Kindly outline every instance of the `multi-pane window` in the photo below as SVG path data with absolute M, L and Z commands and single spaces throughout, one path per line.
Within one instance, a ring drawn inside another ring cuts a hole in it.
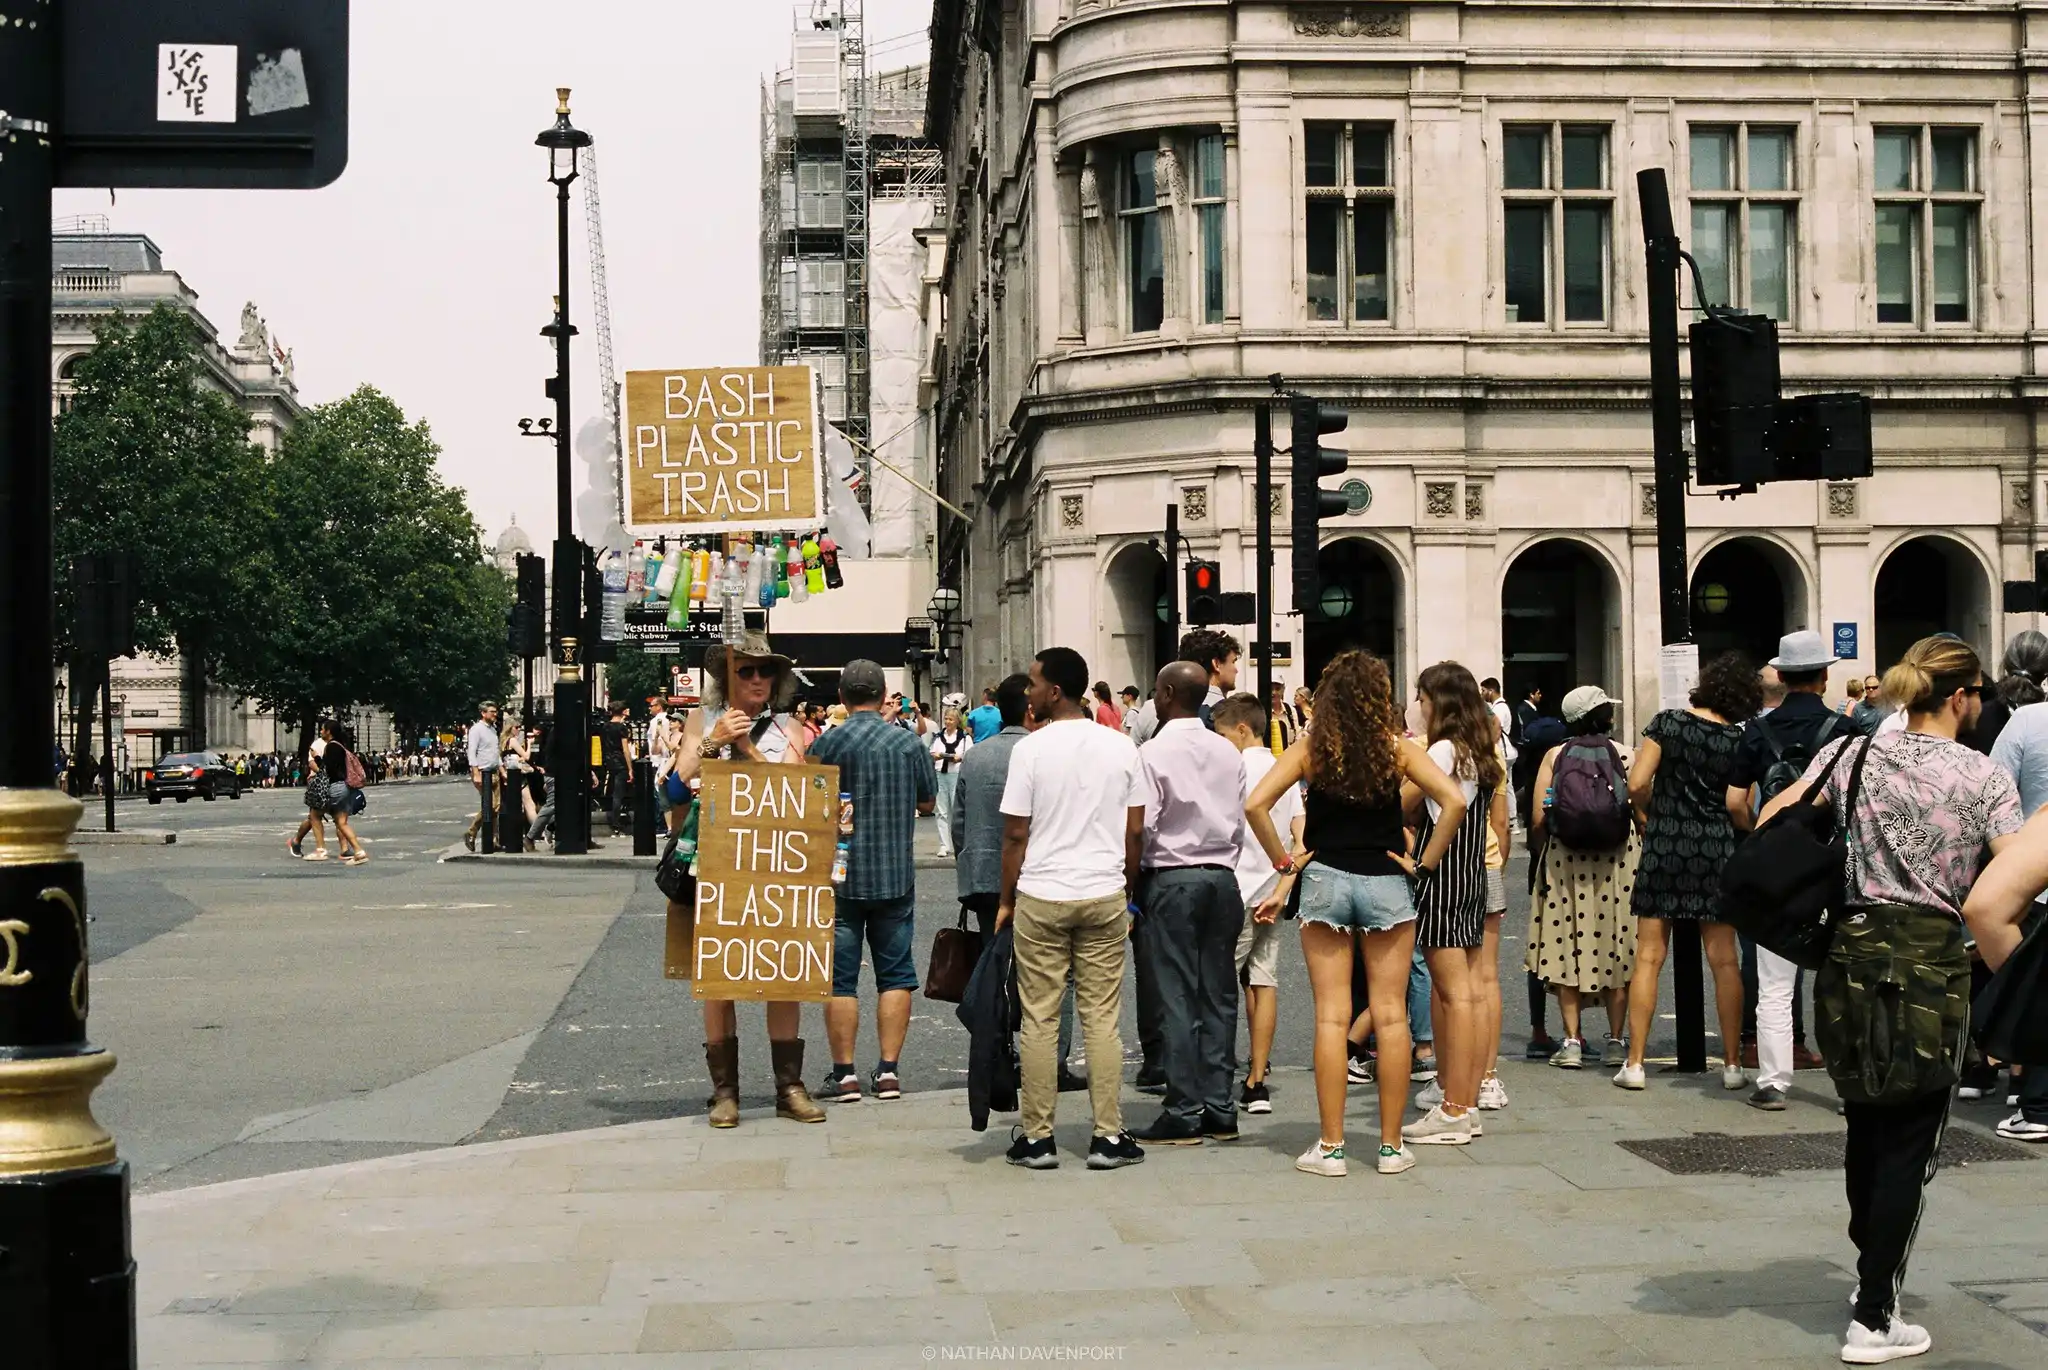
M 844 227 L 845 195 L 844 167 L 837 159 L 804 157 L 798 159 L 796 170 L 797 212 L 797 227 L 809 229 L 831 229 Z
M 1199 242 L 1201 317 L 1204 323 L 1223 323 L 1226 313 L 1226 176 L 1224 139 L 1219 135 L 1201 136 L 1195 143 L 1193 199 Z
M 837 258 L 805 258 L 798 260 L 798 327 L 808 329 L 835 329 L 845 327 L 845 262 Z
M 1124 190 L 1120 215 L 1123 222 L 1126 282 L 1128 287 L 1128 326 L 1131 333 L 1157 332 L 1163 325 L 1165 264 L 1157 176 L 1157 151 L 1149 148 L 1128 152 L 1123 165 Z
M 1915 126 L 1876 128 L 1873 142 L 1876 248 L 1877 321 L 1881 324 L 1968 323 L 1973 320 L 1977 274 L 1977 230 L 1982 194 L 1978 175 L 1976 131 L 1969 129 Z
M 824 352 L 800 354 L 795 360 L 808 363 L 816 368 L 819 378 L 821 406 L 826 419 L 836 422 L 846 419 L 847 403 L 847 359 L 844 353 Z
M 1710 304 L 1743 308 L 1787 324 L 1791 319 L 1796 209 L 1792 129 L 1780 127 L 1694 125 L 1690 130 L 1691 252 L 1700 269 Z
M 1313 321 L 1382 322 L 1389 319 L 1393 193 L 1391 170 L 1391 131 L 1386 125 L 1339 122 L 1309 122 L 1304 127 L 1307 316 Z
M 1606 322 L 1611 262 L 1610 237 L 1613 195 L 1609 175 L 1608 130 L 1603 126 L 1507 125 L 1503 131 L 1503 235 L 1506 313 L 1509 324 L 1586 323 Z

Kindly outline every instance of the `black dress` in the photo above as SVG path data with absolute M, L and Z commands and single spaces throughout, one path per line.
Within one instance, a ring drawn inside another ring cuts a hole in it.
M 1638 870 L 1631 898 L 1633 916 L 1681 920 L 1709 920 L 1714 917 L 1722 871 L 1734 848 L 1735 834 L 1724 803 L 1743 729 L 1738 725 L 1715 723 L 1684 710 L 1665 710 L 1654 717 L 1643 735 L 1661 747 Z

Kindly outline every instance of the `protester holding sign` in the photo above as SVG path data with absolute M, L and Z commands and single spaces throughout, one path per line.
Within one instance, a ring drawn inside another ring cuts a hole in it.
M 672 771 L 685 785 L 698 778 L 706 760 L 735 760 L 760 764 L 801 765 L 805 759 L 802 728 L 788 712 L 797 688 L 791 658 L 775 653 L 764 635 L 750 632 L 730 656 L 722 643 L 706 650 L 703 707 L 689 715 Z M 802 1083 L 804 1043 L 800 1036 L 800 1004 L 769 1001 L 765 1008 L 776 1087 L 778 1116 L 811 1124 L 825 1117 Z M 735 1003 L 730 999 L 703 998 L 705 1049 L 713 1087 L 709 1118 L 711 1127 L 730 1127 L 738 1123 L 738 1047 Z M 685 944 L 698 947 L 694 929 L 698 909 L 669 903 L 670 922 L 683 921 L 691 928 Z M 726 700 L 726 681 L 732 681 L 733 698 Z

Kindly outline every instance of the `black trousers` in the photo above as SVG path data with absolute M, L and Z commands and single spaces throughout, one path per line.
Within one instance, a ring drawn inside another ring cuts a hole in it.
M 623 830 L 622 817 L 630 795 L 630 770 L 622 764 L 607 766 L 605 770 L 606 784 L 607 816 L 612 835 L 619 835 Z
M 1875 1331 L 1886 1328 L 1895 1309 L 1924 1206 L 1924 1188 L 1936 1171 L 1939 1145 L 1948 1117 L 1952 1090 L 1943 1090 L 1903 1104 L 1846 1103 L 1847 1137 L 1845 1182 L 1850 1213 L 1849 1235 L 1859 1254 L 1856 1320 Z
M 1138 957 L 1141 968 L 1150 963 L 1166 1082 L 1165 1113 L 1196 1128 L 1206 1120 L 1234 1119 L 1235 1044 L 1239 997 L 1234 951 L 1246 912 L 1233 873 L 1222 869 L 1180 868 L 1149 871 L 1141 883 Z
M 1141 1053 L 1140 1076 L 1152 1081 L 1161 1078 L 1164 1068 L 1165 1047 L 1161 1019 L 1160 997 L 1154 962 L 1146 956 L 1144 949 L 1147 933 L 1144 920 L 1140 919 L 1133 929 L 1133 959 L 1135 975 L 1135 1010 Z

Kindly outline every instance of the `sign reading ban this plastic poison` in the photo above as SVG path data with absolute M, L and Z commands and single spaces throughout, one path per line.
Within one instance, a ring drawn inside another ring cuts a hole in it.
M 829 766 L 758 764 L 706 761 L 698 833 L 698 884 L 693 951 L 693 991 L 699 999 L 821 1002 L 831 996 L 836 901 L 830 875 L 838 834 L 838 768 Z

